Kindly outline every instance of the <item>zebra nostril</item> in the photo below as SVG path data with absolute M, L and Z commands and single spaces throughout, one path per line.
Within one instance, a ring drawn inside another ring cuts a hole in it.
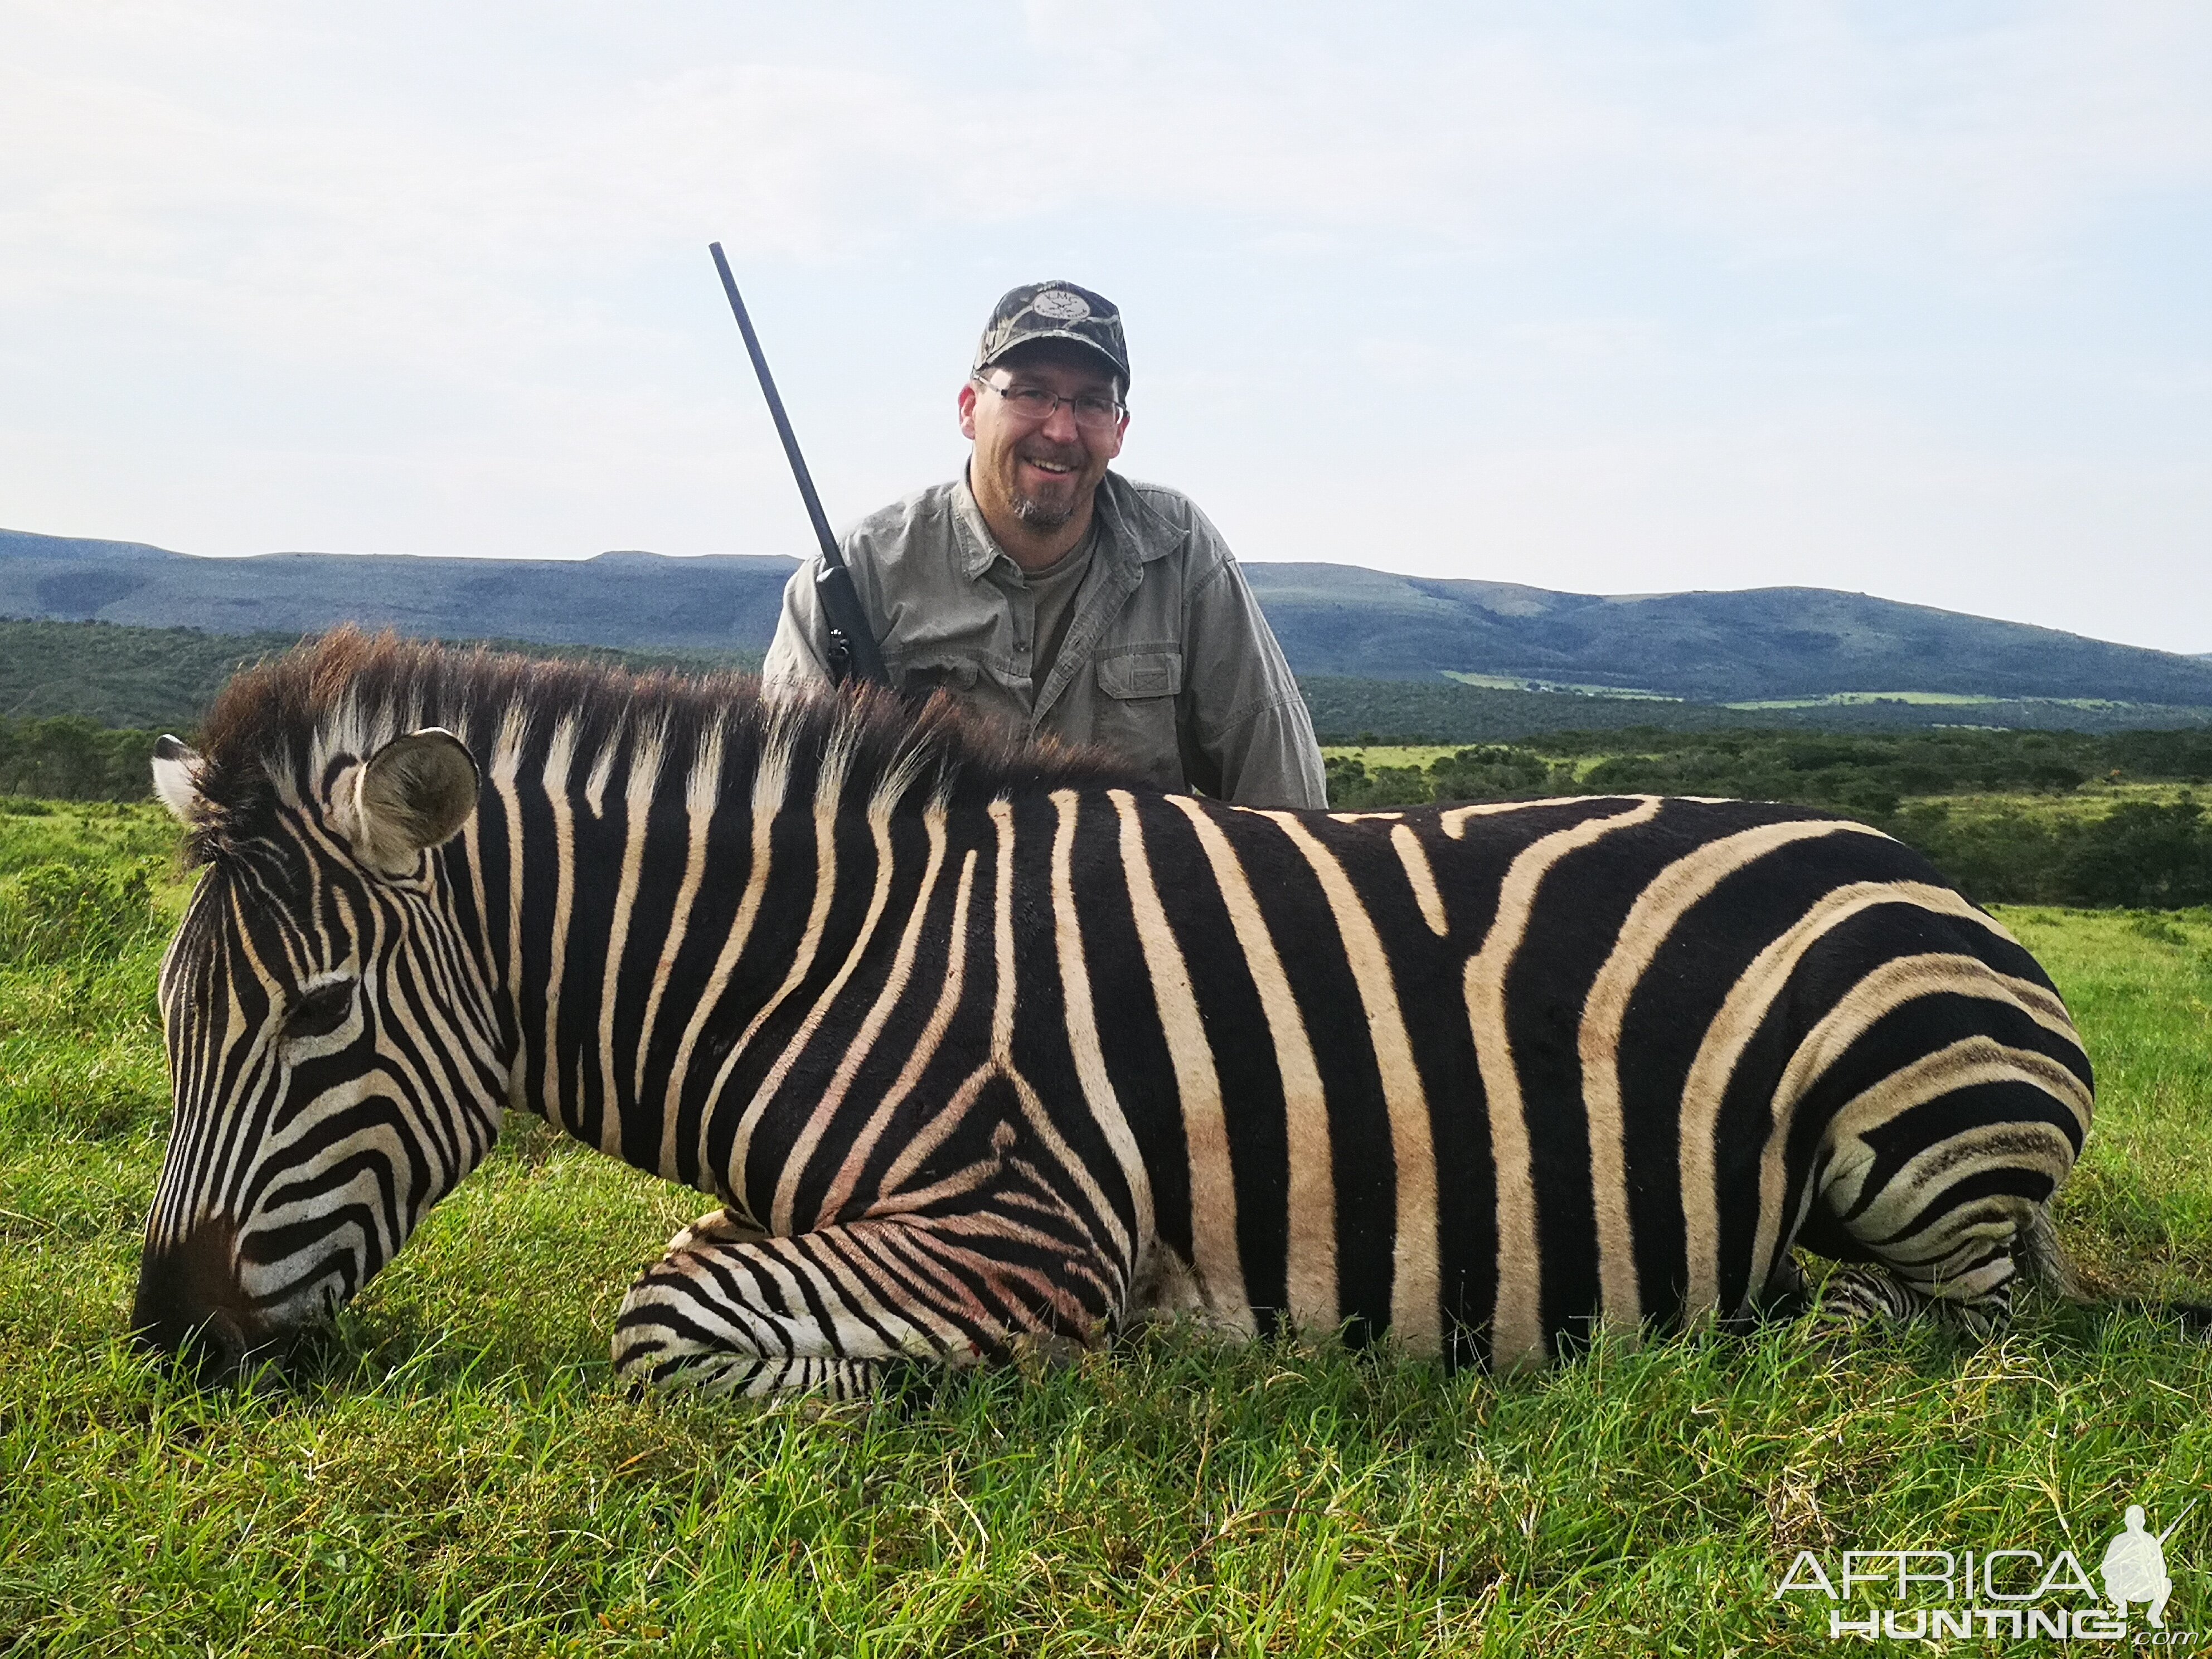
M 240 1298 L 232 1266 L 232 1234 L 227 1224 L 202 1224 L 173 1247 L 148 1249 L 143 1259 L 132 1321 L 137 1340 L 205 1385 L 225 1380 L 237 1370 L 254 1345 L 248 1334 L 249 1319 L 237 1310 Z
M 228 1381 L 240 1370 L 250 1347 L 238 1320 L 228 1311 L 219 1310 L 210 1313 L 195 1325 L 180 1328 L 173 1321 L 143 1325 L 133 1333 L 137 1344 L 157 1353 L 170 1369 L 188 1374 L 198 1386 L 210 1386 Z
M 240 1369 L 248 1349 L 245 1336 L 234 1318 L 228 1311 L 218 1310 L 210 1314 L 203 1324 L 187 1337 L 182 1354 L 195 1367 L 204 1382 L 218 1382 L 227 1380 Z

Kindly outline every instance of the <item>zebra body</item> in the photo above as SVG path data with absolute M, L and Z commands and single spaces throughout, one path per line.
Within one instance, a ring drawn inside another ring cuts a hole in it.
M 1851 822 L 1754 803 L 1607 798 L 1361 814 L 1262 812 L 1130 787 L 1088 761 L 997 751 L 940 708 L 915 722 L 866 700 L 770 709 L 741 685 L 701 692 L 340 636 L 241 691 L 237 720 L 168 781 L 212 865 L 164 972 L 178 1118 L 149 1233 L 138 1322 L 167 1342 L 194 1320 L 235 1328 L 240 1351 L 358 1289 L 519 1109 L 719 1202 L 630 1291 L 614 1340 L 625 1371 L 738 1390 L 866 1389 L 897 1360 L 975 1361 L 1026 1343 L 1081 1344 L 1147 1312 L 1194 1314 L 1227 1332 L 1334 1331 L 1460 1362 L 1537 1364 L 1605 1325 L 1631 1333 L 1795 1304 L 1796 1243 L 1866 1265 L 1838 1282 L 1837 1308 L 1880 1312 L 1929 1298 L 2001 1320 L 2020 1249 L 2077 1154 L 2090 1117 L 2090 1071 L 2057 994 L 2027 952 L 1901 845 Z

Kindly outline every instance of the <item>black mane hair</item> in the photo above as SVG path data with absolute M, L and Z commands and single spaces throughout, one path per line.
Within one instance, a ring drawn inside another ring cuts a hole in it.
M 848 791 L 861 800 L 902 767 L 910 781 L 898 797 L 908 806 L 939 796 L 953 806 L 1060 787 L 1148 787 L 1113 756 L 1033 738 L 969 710 L 942 692 L 922 702 L 880 687 L 854 687 L 771 703 L 754 675 L 725 672 L 694 677 L 520 655 L 364 632 L 348 624 L 238 673 L 222 689 L 203 726 L 198 789 L 202 814 L 188 855 L 204 862 L 238 839 L 251 839 L 282 805 L 310 798 L 319 785 L 317 754 L 359 753 L 410 730 L 434 725 L 457 732 L 483 765 L 504 733 L 541 755 L 556 723 L 570 720 L 582 763 L 625 732 L 659 732 L 665 775 L 682 775 L 710 732 L 719 729 L 724 750 L 722 792 L 748 785 L 772 728 L 790 741 L 795 789 L 811 780 L 833 738 L 849 752 Z

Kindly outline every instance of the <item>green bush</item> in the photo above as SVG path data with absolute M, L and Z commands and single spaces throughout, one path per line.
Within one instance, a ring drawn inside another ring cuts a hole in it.
M 1590 793 L 1654 793 L 1774 800 L 1841 812 L 1874 824 L 1913 846 L 1976 901 L 2165 910 L 2212 903 L 2212 818 L 2189 791 L 2172 802 L 2126 800 L 2101 810 L 2012 806 L 1960 811 L 1942 799 L 1903 799 L 1950 789 L 2023 787 L 2069 794 L 2083 781 L 2079 770 L 2043 753 L 2069 734 L 2002 734 L 2014 741 L 1993 757 L 1977 733 L 1907 743 L 1891 738 L 1735 733 L 1671 743 L 1660 751 L 1607 755 L 1582 774 L 1526 746 L 1495 745 L 1463 749 L 1421 768 L 1368 767 L 1355 757 L 1327 757 L 1330 804 L 1351 810 Z M 2169 773 L 2195 768 L 2205 757 L 2180 734 L 2130 734 L 2131 758 Z
M 1488 801 L 1553 792 L 1553 769 L 1547 761 L 1528 750 L 1504 744 L 1462 749 L 1453 756 L 1438 760 L 1430 767 L 1432 796 L 1435 800 Z M 1571 769 L 1568 769 L 1567 782 L 1571 782 Z
M 150 758 L 158 734 L 150 731 L 104 728 L 82 716 L 65 715 L 43 720 L 0 720 L 0 791 L 10 795 L 84 800 L 137 801 L 150 795 Z
M 1917 801 L 1904 807 L 1893 818 L 1880 824 L 1921 853 L 1971 896 L 1980 902 L 2064 903 L 2071 902 L 2068 867 L 2086 825 L 2083 819 L 2034 814 L 2009 806 L 1993 812 L 1959 813 L 1942 801 Z
M 2212 902 L 2212 830 L 2201 803 L 2186 794 L 2173 803 L 2123 801 L 2099 816 L 2036 816 L 2014 809 L 1968 817 L 1952 813 L 1942 802 L 1916 802 L 1891 821 L 1875 820 L 1919 850 L 1977 901 L 2047 903 L 2141 909 L 2173 909 Z
M 2205 823 L 2203 805 L 2191 798 L 2172 803 L 2125 802 L 2087 826 L 2067 867 L 2067 879 L 2080 903 L 2173 909 L 2212 902 L 2212 826 Z
M 0 889 L 0 967 L 53 965 L 70 961 L 110 961 L 161 930 L 164 924 L 154 903 L 149 872 L 144 866 L 121 869 L 52 862 L 33 866 Z
M 1433 798 L 1428 775 L 1415 767 L 1380 767 L 1371 773 L 1358 759 L 1343 757 L 1326 757 L 1325 764 L 1328 799 L 1332 806 L 1340 810 L 1364 811 L 1428 802 Z

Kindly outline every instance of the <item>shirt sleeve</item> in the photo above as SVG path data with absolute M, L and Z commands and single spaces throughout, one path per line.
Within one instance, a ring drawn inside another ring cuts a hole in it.
M 828 668 L 829 629 L 821 610 L 816 578 L 821 560 L 819 556 L 802 562 L 788 580 L 784 592 L 778 626 L 762 666 L 763 693 L 772 697 L 790 696 L 832 684 Z
M 1211 563 L 1192 592 L 1185 636 L 1186 693 L 1191 702 L 1190 730 L 1199 753 L 1186 759 L 1186 772 L 1218 798 L 1248 806 L 1322 809 L 1328 805 L 1324 769 L 1308 708 L 1273 635 L 1237 562 L 1209 521 L 1193 510 L 1192 545 L 1200 569 Z

